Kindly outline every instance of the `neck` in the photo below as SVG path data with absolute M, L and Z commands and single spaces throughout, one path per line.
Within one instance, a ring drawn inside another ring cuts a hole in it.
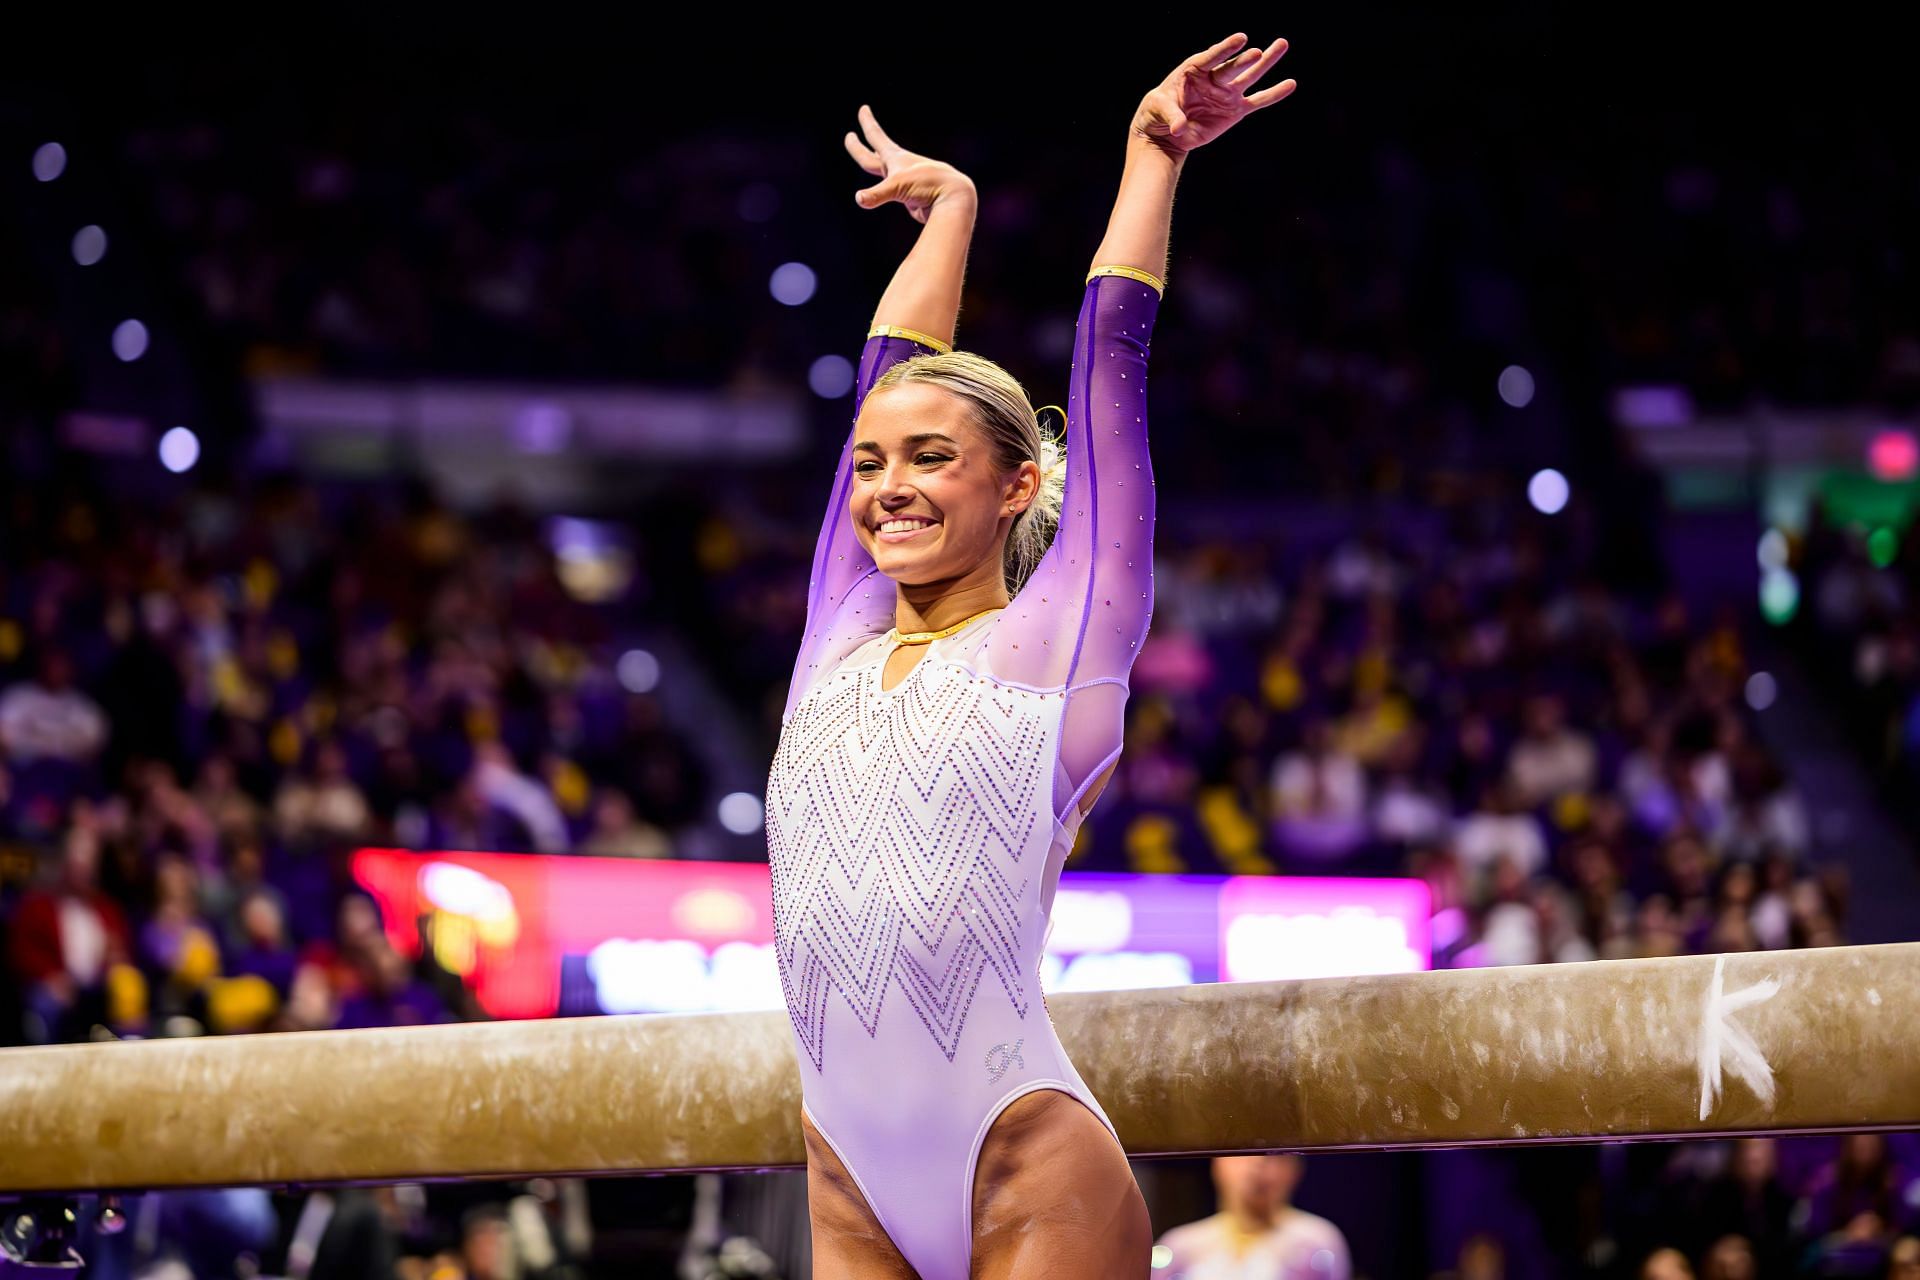
M 1270 1212 L 1263 1214 L 1255 1212 L 1243 1206 L 1230 1206 L 1222 1210 L 1222 1215 L 1230 1226 L 1242 1234 L 1260 1234 L 1271 1230 L 1288 1211 L 1288 1206 L 1280 1205 Z
M 985 610 L 1006 607 L 1010 602 L 1001 568 L 997 560 L 987 566 L 991 574 L 976 571 L 963 579 L 923 584 L 897 583 L 895 627 L 902 634 L 940 630 L 953 625 Z

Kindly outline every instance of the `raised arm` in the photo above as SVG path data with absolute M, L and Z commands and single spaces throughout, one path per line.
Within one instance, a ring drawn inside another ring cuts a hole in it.
M 1130 670 L 1147 635 L 1153 603 L 1154 480 L 1147 435 L 1146 361 L 1165 281 L 1173 194 L 1189 151 L 1213 139 L 1241 117 L 1292 92 L 1293 80 L 1248 97 L 1244 92 L 1284 52 L 1285 44 L 1242 51 L 1246 36 L 1239 34 L 1185 61 L 1142 101 L 1129 128 L 1125 165 L 1113 213 L 1084 285 L 1070 382 L 1066 444 L 1067 472 L 1060 525 L 1046 555 L 995 627 L 990 643 L 992 668 L 1001 678 L 1067 694 L 1054 785 L 1055 818 L 1067 823 L 1086 811 L 1121 751 Z
M 871 147 L 850 131 L 844 141 L 857 163 L 883 181 L 856 193 L 856 202 L 869 209 L 897 201 L 924 227 L 883 294 L 861 354 L 854 392 L 853 418 L 856 422 L 871 385 L 894 363 L 917 354 L 951 349 L 977 201 L 974 183 L 953 167 L 898 147 L 880 128 L 869 107 L 862 106 L 860 117 Z M 892 624 L 895 592 L 874 587 L 880 579 L 872 560 L 853 532 L 847 512 L 854 432 L 851 422 L 836 468 L 811 567 L 805 628 L 782 718 L 784 723 L 819 673 L 829 669 L 855 645 Z

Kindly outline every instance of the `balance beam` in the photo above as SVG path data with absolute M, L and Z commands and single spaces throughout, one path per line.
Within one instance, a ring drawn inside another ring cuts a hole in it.
M 1920 1127 L 1920 943 L 1056 995 L 1051 1010 L 1069 1052 L 1134 1156 L 1353 1148 L 1406 1148 Z M 788 1167 L 803 1163 L 798 1071 L 784 1011 L 737 1014 L 632 1016 L 134 1042 L 0 1050 L 0 1192 L 127 1191 L 184 1186 L 268 1186 Z

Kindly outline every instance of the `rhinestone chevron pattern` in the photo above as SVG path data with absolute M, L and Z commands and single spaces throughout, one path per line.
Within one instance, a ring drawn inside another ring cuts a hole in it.
M 800 1042 L 817 1070 L 824 1069 L 826 1012 L 837 993 L 872 1037 L 889 999 L 904 1000 L 951 1062 L 973 1003 L 983 985 L 1003 992 L 1022 1019 L 1030 1003 L 1032 978 L 1021 966 L 1022 911 L 1035 909 L 1029 889 L 1044 867 L 1054 742 L 1061 715 L 1059 696 L 1009 689 L 930 653 L 891 691 L 880 687 L 881 663 L 831 675 L 801 701 L 784 729 L 769 776 L 767 821 L 777 955 L 788 1009 Z

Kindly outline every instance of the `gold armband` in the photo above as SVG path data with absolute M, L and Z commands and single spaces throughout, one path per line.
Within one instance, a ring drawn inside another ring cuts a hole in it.
M 866 336 L 870 337 L 880 336 L 904 338 L 929 347 L 942 354 L 950 353 L 952 349 L 950 344 L 918 331 L 898 326 L 883 324 L 875 324 Z
M 1105 265 L 1092 268 L 1085 280 L 1090 284 L 1097 276 L 1108 275 L 1121 276 L 1139 281 L 1152 287 L 1160 297 L 1164 297 L 1165 287 L 1164 281 L 1150 273 L 1133 267 L 1121 265 Z

